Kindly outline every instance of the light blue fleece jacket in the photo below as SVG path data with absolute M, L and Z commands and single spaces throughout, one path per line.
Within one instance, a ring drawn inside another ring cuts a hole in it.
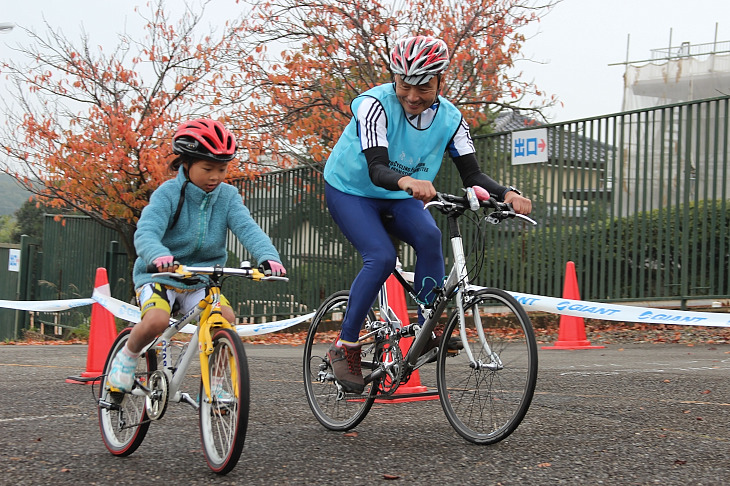
M 237 188 L 224 182 L 208 194 L 191 182 L 186 187 L 184 204 L 178 220 L 174 227 L 168 230 L 176 211 L 185 175 L 181 167 L 176 178 L 164 182 L 152 195 L 148 204 L 142 211 L 134 237 L 134 242 L 138 257 L 133 268 L 133 281 L 136 288 L 153 281 L 183 289 L 204 287 L 204 284 L 186 286 L 172 279 L 159 277 L 154 279 L 145 270 L 158 257 L 172 255 L 181 264 L 191 266 L 202 266 L 225 265 L 227 258 L 226 239 L 229 228 L 258 263 L 268 260 L 281 261 L 280 256 L 268 236 L 252 218 Z

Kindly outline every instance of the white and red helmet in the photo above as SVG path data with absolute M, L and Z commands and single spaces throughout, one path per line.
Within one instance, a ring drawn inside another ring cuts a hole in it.
M 390 67 L 391 73 L 401 75 L 406 83 L 413 85 L 420 85 L 429 82 L 432 77 L 445 71 L 450 63 L 448 49 L 444 41 L 430 36 L 420 35 L 401 39 L 396 42 L 390 54 Z

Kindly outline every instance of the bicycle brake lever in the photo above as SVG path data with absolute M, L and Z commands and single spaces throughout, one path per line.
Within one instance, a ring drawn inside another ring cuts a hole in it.
M 534 220 L 525 215 L 519 214 L 515 214 L 515 218 L 516 217 L 520 218 L 532 224 L 533 225 L 537 225 L 537 222 Z
M 443 207 L 447 204 L 443 201 L 430 201 L 424 205 L 424 210 L 427 209 L 432 206 L 439 206 Z
M 263 277 L 259 280 L 264 281 L 283 281 L 288 282 L 290 278 L 283 276 L 265 276 L 267 277 Z
M 524 215 L 510 211 L 495 211 L 486 216 L 486 221 L 492 224 L 499 224 L 503 220 L 508 218 L 512 218 L 516 217 L 524 220 L 534 225 L 538 225 L 536 221 Z

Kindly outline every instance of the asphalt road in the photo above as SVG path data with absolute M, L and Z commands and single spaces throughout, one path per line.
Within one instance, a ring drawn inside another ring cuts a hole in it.
M 128 458 L 116 458 L 106 451 L 99 433 L 96 409 L 90 386 L 65 383 L 65 379 L 85 370 L 87 346 L 0 346 L 0 483 L 9 485 L 158 483 L 173 484 L 238 484 L 317 485 L 430 484 L 653 484 L 674 485 L 727 483 L 730 477 L 730 388 L 730 345 L 641 344 L 573 351 L 541 350 L 537 394 L 524 422 L 511 437 L 494 446 L 477 446 L 467 443 L 451 429 L 437 401 L 421 400 L 409 403 L 377 403 L 353 435 L 328 431 L 318 424 L 308 407 L 301 382 L 301 347 L 247 345 L 252 382 L 252 408 L 244 454 L 234 471 L 221 478 L 210 472 L 201 451 L 196 414 L 190 406 L 173 404 L 161 421 L 152 425 L 143 445 Z M 434 364 L 420 371 L 421 385 L 435 385 Z M 197 389 L 193 378 L 188 389 Z

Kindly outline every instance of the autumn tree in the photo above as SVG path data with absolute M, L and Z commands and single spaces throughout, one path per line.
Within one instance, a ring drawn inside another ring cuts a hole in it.
M 133 235 L 138 218 L 152 191 L 170 176 L 167 167 L 171 153 L 169 141 L 173 129 L 184 119 L 205 116 L 225 119 L 225 113 L 221 111 L 216 86 L 225 70 L 221 64 L 232 43 L 238 42 L 236 34 L 228 25 L 216 36 L 202 21 L 205 4 L 195 11 L 188 7 L 175 22 L 168 17 L 162 0 L 149 4 L 146 13 L 139 12 L 146 34 L 142 40 L 121 33 L 117 47 L 95 47 L 85 34 L 76 42 L 46 23 L 47 32 L 42 35 L 26 29 L 32 43 L 15 48 L 26 58 L 24 63 L 3 62 L 0 71 L 13 85 L 13 100 L 4 100 L 5 127 L 0 134 L 0 151 L 6 160 L 0 163 L 0 170 L 14 176 L 46 206 L 70 208 L 87 215 L 102 225 L 117 231 L 131 262 L 135 257 Z
M 288 154 L 293 163 L 306 159 L 320 162 L 324 160 L 351 116 L 349 102 L 367 88 L 392 79 L 389 69 L 388 54 L 395 39 L 406 35 L 429 34 L 443 38 L 450 48 L 451 64 L 441 92 L 462 110 L 473 129 L 478 132 L 490 123 L 499 109 L 519 107 L 538 111 L 554 102 L 553 98 L 543 97 L 541 103 L 532 107 L 523 102 L 527 94 L 542 95 L 535 86 L 522 80 L 513 68 L 525 38 L 521 32 L 530 22 L 536 22 L 560 0 L 550 0 L 538 5 L 530 0 L 434 0 L 427 2 L 419 0 L 249 0 L 251 13 L 241 27 L 241 51 L 238 55 L 238 73 L 227 80 L 227 95 L 233 118 L 239 122 L 246 137 L 245 144 L 252 154 Z

